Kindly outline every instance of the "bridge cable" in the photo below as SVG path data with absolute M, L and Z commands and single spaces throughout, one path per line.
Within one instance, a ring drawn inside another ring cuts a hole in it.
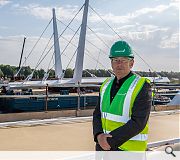
M 103 42 L 104 45 L 108 48 L 110 47 L 105 43 L 103 39 L 98 36 L 89 26 L 87 26 L 89 30 L 93 33 L 94 33 L 95 36 L 102 42 Z
M 101 50 L 103 54 L 107 55 L 107 53 L 100 48 L 98 47 L 94 44 L 88 40 L 86 38 L 86 41 L 96 48 L 96 49 Z M 57 19 L 57 20 L 65 26 L 67 26 L 65 23 Z M 72 31 L 75 32 L 71 27 L 67 27 Z M 78 33 L 78 35 L 79 35 L 79 34 Z
M 91 56 L 90 52 L 87 48 L 85 48 L 85 52 L 90 53 L 88 54 L 87 54 L 89 57 L 95 61 L 97 61 L 97 59 L 95 59 L 95 58 Z M 108 67 L 105 67 L 99 60 L 98 62 L 103 68 L 107 69 L 107 71 L 111 74 L 113 73 L 109 71 L 110 70 L 106 68 Z M 71 42 L 71 45 L 75 47 L 76 49 L 77 47 L 77 46 Z M 68 41 L 65 37 L 61 36 L 64 40 Z M 89 54 L 90 54 L 90 55 L 89 55 Z
M 45 51 L 47 48 L 53 36 L 53 34 L 52 34 L 47 44 L 40 57 L 37 63 L 37 65 L 36 65 L 34 70 L 36 70 L 38 66 L 39 66 L 42 61 L 41 60 L 42 57 L 45 52 Z
M 61 57 L 62 56 L 69 45 L 70 43 L 71 45 L 71 42 L 79 30 L 81 26 L 82 25 L 80 25 L 74 34 L 71 38 L 72 39 L 68 40 L 68 44 L 66 45 L 64 49 L 61 53 Z M 55 64 L 54 62 L 53 67 L 51 67 L 50 71 L 55 65 Z M 62 38 L 62 35 L 61 36 Z M 76 48 L 77 48 L 77 47 L 76 46 Z
M 89 42 L 90 44 L 93 45 L 95 48 L 97 48 L 98 50 L 102 51 L 103 54 L 105 54 L 107 56 L 107 54 L 105 53 L 106 52 L 99 48 L 95 45 L 93 43 L 86 39 L 87 42 Z M 103 68 L 106 68 L 102 63 L 100 63 L 99 59 L 98 61 L 95 59 L 95 61 L 96 61 L 101 64 L 101 65 Z M 67 26 L 66 24 L 58 19 L 57 20 L 64 25 Z M 68 27 L 71 31 L 76 32 L 72 28 L 68 26 Z M 65 37 L 61 36 L 62 38 L 65 39 L 67 42 L 68 40 Z M 112 73 L 111 72 L 109 72 L 109 70 L 107 69 L 108 72 L 112 75 Z M 78 47 L 76 45 L 73 45 L 74 47 Z M 87 51 L 86 47 L 85 50 Z M 90 53 L 90 51 L 87 52 Z M 92 58 L 92 57 L 89 57 Z M 78 34 L 79 35 L 79 34 Z M 72 44 L 72 43 L 71 43 Z M 109 47 L 109 46 L 108 46 Z M 94 60 L 94 59 L 93 59 Z M 91 74 L 92 74 L 92 73 Z
M 99 63 L 102 67 L 106 69 L 111 76 L 112 74 L 113 73 L 108 70 L 110 69 L 107 69 L 102 63 L 101 64 L 99 60 L 97 61 L 97 59 L 95 59 L 88 55 L 88 56 Z M 106 56 L 108 55 L 104 52 L 106 51 L 104 51 L 103 50 L 99 48 L 91 42 L 90 41 L 86 39 L 87 43 L 88 42 L 96 48 L 101 51 L 102 51 L 102 53 L 106 55 Z M 99 38 L 97 39 L 100 39 L 109 49 L 109 46 L 102 40 L 101 39 L 99 36 L 97 36 L 97 34 L 95 35 Z M 57 19 L 59 22 L 66 26 L 66 24 L 58 19 Z M 72 31 L 75 32 L 71 27 L 67 27 Z M 91 52 L 89 51 L 88 51 L 85 47 L 85 50 L 89 53 Z M 94 33 L 94 31 L 90 29 L 93 33 Z M 63 38 L 64 39 L 68 41 L 67 39 Z M 75 44 L 74 46 L 76 47 Z
M 26 58 L 26 60 L 27 60 L 36 46 L 40 40 L 43 35 L 50 24 L 52 20 L 52 17 L 48 24 L 45 28 L 42 33 L 33 47 Z M 18 75 L 22 68 L 25 62 L 26 61 L 24 61 L 21 67 L 15 75 L 15 77 Z
M 113 31 L 122 41 L 123 39 L 110 25 L 99 15 L 101 14 L 98 14 L 89 4 L 90 9 L 95 13 L 96 13 L 99 18 Z M 157 73 L 155 74 L 159 77 L 160 76 L 147 62 L 134 50 L 133 50 L 136 54 L 148 67 L 155 73 Z
M 68 24 L 68 25 L 63 31 L 58 38 L 59 39 L 64 32 L 65 32 L 68 27 L 73 21 L 79 13 L 83 7 L 85 5 L 83 4 L 82 6 L 78 11 L 73 18 Z M 44 59 L 53 47 L 53 44 L 51 47 L 43 58 L 38 65 L 39 67 L 39 65 Z M 52 20 L 52 18 L 50 22 L 49 22 L 47 27 L 46 26 L 46 30 L 49 25 Z M 31 76 L 26 78 L 27 80 L 31 78 L 30 77 L 33 75 L 31 73 Z M 40 39 L 44 33 L 46 31 L 43 31 L 43 34 L 41 34 Z M 38 44 L 36 43 L 34 47 L 33 48 Z M 57 43 L 57 41 L 56 41 L 53 43 Z M 32 51 L 30 53 L 34 50 L 32 48 Z M 28 56 L 27 59 L 29 56 L 28 54 Z M 39 40 L 38 41 L 39 43 Z M 24 63 L 23 62 L 23 64 L 24 64 Z M 18 71 L 18 73 L 19 73 L 19 72 Z

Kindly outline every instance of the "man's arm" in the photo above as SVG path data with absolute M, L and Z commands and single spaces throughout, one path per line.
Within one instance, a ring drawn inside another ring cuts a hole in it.
M 93 113 L 93 129 L 94 141 L 99 144 L 99 148 L 100 147 L 98 150 L 100 151 L 101 150 L 110 150 L 111 148 L 109 144 L 107 143 L 107 139 L 108 137 L 112 137 L 112 135 L 108 134 L 104 134 L 102 127 L 101 117 L 100 104 L 100 94 L 99 97 L 97 105 L 94 112 Z M 97 148 L 95 149 L 97 150 Z
M 132 109 L 132 112 L 131 119 L 124 125 L 123 126 L 116 129 L 109 133 L 112 135 L 112 138 L 108 138 L 108 140 L 107 140 L 112 149 L 115 150 L 121 145 L 128 140 L 133 137 L 140 133 L 145 127 L 147 123 L 149 116 L 151 108 L 151 95 L 151 87 L 149 83 L 145 83 L 143 87 L 139 93 L 134 103 L 134 105 Z
M 98 102 L 95 109 L 93 113 L 93 129 L 94 141 L 97 142 L 97 136 L 102 133 L 103 133 L 102 125 L 101 121 L 101 117 L 100 104 L 100 94 L 99 97 Z

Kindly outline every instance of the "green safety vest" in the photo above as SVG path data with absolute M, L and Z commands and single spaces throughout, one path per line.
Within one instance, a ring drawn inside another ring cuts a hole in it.
M 134 75 L 130 77 L 123 83 L 123 84 L 118 91 L 111 104 L 110 101 L 110 93 L 113 81 L 114 81 L 114 77 L 106 80 L 102 85 L 100 89 L 100 102 L 101 116 L 102 126 L 104 133 L 109 133 L 117 128 L 121 127 L 131 119 L 132 109 L 135 100 L 138 94 L 142 88 L 146 80 L 149 84 L 149 82 L 147 79 Z M 119 149 L 127 151 L 145 151 L 147 147 L 148 129 L 148 125 L 146 124 L 145 128 L 137 135 L 133 137 L 118 147 Z

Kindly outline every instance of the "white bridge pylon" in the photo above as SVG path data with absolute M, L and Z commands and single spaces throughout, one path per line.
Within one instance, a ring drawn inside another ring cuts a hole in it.
M 55 59 L 55 77 L 59 79 L 62 78 L 63 72 L 62 68 L 62 64 L 60 50 L 59 42 L 58 33 L 56 19 L 55 9 L 54 8 L 52 9 L 53 15 L 53 26 L 54 42 L 54 51 L 55 55 L 54 53 Z
M 55 9 L 54 8 L 52 9 L 53 19 L 52 17 L 53 22 L 53 26 L 54 44 L 54 48 L 55 68 L 55 78 L 57 78 L 57 80 L 47 80 L 48 76 L 47 72 L 45 76 L 42 81 L 31 81 L 31 78 L 24 80 L 26 81 L 20 82 L 11 82 L 7 84 L 3 84 L 3 86 L 8 86 L 11 88 L 24 88 L 22 87 L 34 88 L 48 85 L 49 86 L 55 87 L 72 86 L 80 86 L 78 85 L 85 86 L 91 86 L 98 85 L 104 82 L 104 80 L 108 77 L 98 77 L 82 78 L 85 49 L 86 34 L 87 26 L 87 21 L 89 4 L 89 0 L 85 0 L 82 20 L 80 33 L 77 51 L 75 66 L 74 71 L 73 78 L 64 78 L 64 72 L 63 74 L 61 55 L 59 41 L 57 26 Z M 2 86 L 1 84 L 0 87 Z
M 77 53 L 76 59 L 75 68 L 73 76 L 73 79 L 74 83 L 81 83 L 82 77 L 83 67 L 84 55 L 85 47 L 86 31 L 88 11 L 89 0 L 85 0 L 85 2 L 83 16 L 81 27 L 80 35 L 79 37 L 79 41 Z
M 89 0 L 85 0 L 83 15 L 79 40 L 77 51 L 77 54 L 76 59 L 74 72 L 73 77 L 70 82 L 76 84 L 81 83 L 82 78 L 83 66 L 84 58 L 85 46 L 87 22 L 88 12 Z M 54 43 L 55 61 L 55 74 L 56 78 L 61 79 L 63 78 L 62 62 L 60 53 L 60 49 L 58 36 L 57 25 L 56 20 L 55 9 L 53 9 L 53 21 L 54 39 Z

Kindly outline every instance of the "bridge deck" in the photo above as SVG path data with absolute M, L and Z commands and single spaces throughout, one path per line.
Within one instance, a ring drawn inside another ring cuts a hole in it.
M 0 140 L 1 144 L 0 146 L 0 150 L 10 150 L 8 151 L 17 150 L 15 151 L 22 150 L 30 150 L 37 151 L 47 150 L 51 151 L 56 150 L 56 151 L 61 150 L 61 151 L 66 150 L 85 150 L 94 151 L 94 144 L 92 134 L 92 118 L 84 118 L 86 119 L 81 118 L 77 120 L 73 119 L 69 119 L 67 118 L 63 120 L 47 122 L 40 125 L 36 123 L 27 125 L 17 124 L 9 125 L 9 127 L 0 127 Z M 167 112 L 160 112 L 158 113 L 152 113 L 150 119 L 150 125 L 149 123 L 150 128 L 149 141 L 150 142 L 158 141 L 167 139 L 178 138 L 179 136 L 179 112 L 175 113 Z

